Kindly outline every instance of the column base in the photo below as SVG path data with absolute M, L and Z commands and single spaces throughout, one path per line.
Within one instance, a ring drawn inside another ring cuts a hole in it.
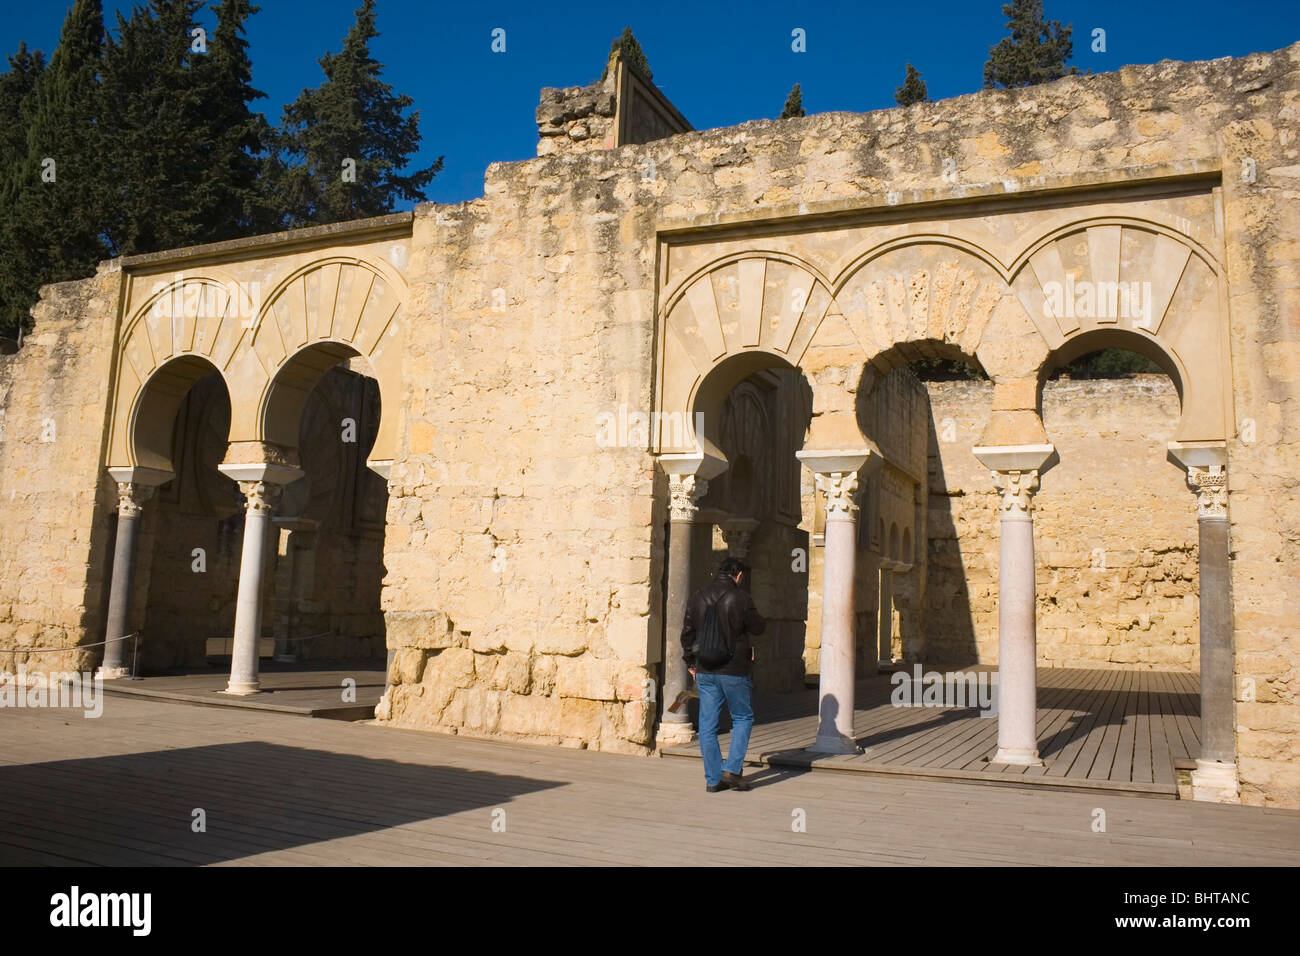
M 240 683 L 230 681 L 227 688 L 220 693 L 238 696 L 247 696 L 261 693 L 260 688 L 260 682 Z
M 992 763 L 997 763 L 1020 766 L 1042 766 L 1043 762 L 1039 756 L 1037 749 L 999 748 L 990 761 Z
M 374 709 L 374 719 L 384 721 L 391 719 L 392 702 L 391 701 L 391 685 L 389 685 Z
M 105 680 L 129 678 L 130 674 L 129 669 L 125 667 L 107 667 L 99 666 L 95 673 L 95 678 Z
M 1196 761 L 1196 768 L 1191 774 L 1193 793 L 1193 800 L 1198 801 L 1237 804 L 1241 802 L 1236 763 L 1200 759 Z
M 835 731 L 827 733 L 819 733 L 815 743 L 806 749 L 806 752 L 813 753 L 847 755 L 860 755 L 865 751 L 853 740 Z
M 697 735 L 690 722 L 677 722 L 661 721 L 656 736 L 656 745 L 658 749 L 692 743 L 697 740 Z

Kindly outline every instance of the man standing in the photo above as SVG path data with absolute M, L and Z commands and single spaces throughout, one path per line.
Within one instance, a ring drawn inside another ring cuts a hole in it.
M 696 680 L 699 693 L 699 738 L 708 792 L 717 792 L 729 789 L 748 791 L 752 788 L 742 777 L 743 764 L 753 723 L 751 700 L 753 651 L 749 636 L 763 634 L 767 622 L 758 612 L 747 589 L 741 586 L 750 569 L 744 562 L 729 556 L 722 564 L 714 581 L 693 594 L 687 604 L 681 638 L 686 664 Z M 722 664 L 708 669 L 698 665 L 695 652 L 697 632 L 709 607 L 715 607 L 717 620 L 732 656 Z M 732 732 L 728 758 L 723 764 L 717 734 L 717 725 L 724 699 L 731 715 Z

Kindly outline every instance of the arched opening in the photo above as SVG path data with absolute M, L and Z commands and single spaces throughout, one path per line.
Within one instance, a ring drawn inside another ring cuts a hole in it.
M 213 364 L 200 356 L 185 355 L 167 362 L 157 369 L 145 384 L 136 400 L 129 427 L 131 453 L 137 466 L 164 471 L 174 471 L 173 456 L 175 449 L 175 427 L 181 407 L 193 387 L 201 380 L 214 378 L 221 383 L 224 392 L 224 381 Z M 226 407 L 225 422 L 227 430 L 229 426 L 229 392 L 225 396 Z
M 1039 661 L 1047 666 L 1194 672 L 1199 668 L 1197 531 L 1195 510 L 1181 470 L 1167 461 L 1169 442 L 1175 439 L 1184 406 L 1177 364 L 1150 338 L 1119 330 L 1079 336 L 1054 353 L 1044 371 L 1040 402 L 1044 426 L 1061 459 L 1035 503 L 1035 536 L 1054 545 L 1039 550 L 1039 574 L 1050 574 L 1055 586 L 1040 598 L 1038 624 Z
M 809 550 L 817 518 L 795 453 L 802 448 L 812 412 L 811 387 L 801 371 L 776 356 L 757 352 L 743 353 L 721 364 L 702 381 L 693 408 L 702 424 L 701 445 L 721 452 L 729 467 L 708 484 L 693 530 L 695 541 L 692 589 L 707 585 L 728 554 L 743 558 L 751 567 L 750 586 L 756 605 L 769 622 L 765 633 L 755 639 L 754 687 L 763 692 L 786 693 L 803 687 L 809 599 Z M 792 561 L 791 554 L 804 554 L 804 562 Z
M 137 402 L 131 430 L 133 451 L 139 466 L 171 472 L 174 478 L 160 486 L 143 511 L 134 607 L 141 636 L 139 668 L 145 673 L 219 665 L 233 628 L 243 530 L 243 497 L 237 484 L 217 471 L 226 453 L 231 421 L 231 398 L 224 379 L 214 366 L 197 356 L 183 356 L 165 364 L 148 381 Z
M 1069 339 L 1053 352 L 1040 371 L 1040 388 L 1046 381 L 1063 379 L 1080 380 L 1121 379 L 1144 375 L 1165 375 L 1173 388 L 1181 409 L 1184 393 L 1184 382 L 1177 363 L 1153 338 L 1122 328 L 1086 331 Z
M 261 428 L 266 441 L 294 449 L 304 476 L 284 487 L 273 518 L 274 551 L 266 575 L 271 612 L 263 615 L 263 642 L 271 642 L 279 664 L 315 667 L 345 663 L 384 668 L 385 634 L 380 598 L 385 571 L 383 560 L 387 481 L 366 466 L 379 431 L 382 405 L 378 379 L 369 361 L 346 345 L 326 341 L 303 349 L 286 362 L 266 389 Z
M 929 339 L 899 343 L 874 359 L 865 371 L 858 392 L 858 420 L 863 431 L 878 443 L 886 463 L 872 480 L 868 501 L 875 516 L 873 549 L 879 556 L 879 606 L 873 620 L 881 660 L 955 664 L 975 663 L 978 659 L 976 630 L 971 613 L 971 594 L 995 587 L 994 569 L 980 570 L 982 555 L 969 554 L 962 546 L 963 513 L 971 475 L 979 476 L 971 449 L 977 444 L 991 408 L 993 384 L 977 358 L 952 343 Z

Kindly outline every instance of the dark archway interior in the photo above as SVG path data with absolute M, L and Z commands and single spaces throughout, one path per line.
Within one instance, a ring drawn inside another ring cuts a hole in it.
M 296 444 L 304 477 L 285 487 L 276 508 L 266 570 L 260 657 L 308 665 L 349 662 L 382 665 L 385 653 L 384 626 L 379 599 L 383 576 L 383 541 L 387 494 L 386 481 L 365 467 L 366 456 L 377 435 L 380 411 L 378 384 L 358 359 L 321 371 L 301 399 Z M 216 470 L 225 455 L 231 414 L 229 397 L 219 374 L 211 368 L 178 397 L 168 453 L 176 475 L 145 507 L 137 579 L 142 671 L 147 674 L 177 668 L 228 667 L 244 529 L 244 499 L 238 485 Z

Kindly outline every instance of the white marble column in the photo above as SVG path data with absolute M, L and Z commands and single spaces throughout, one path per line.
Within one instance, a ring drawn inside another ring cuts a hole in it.
M 878 618 L 878 658 L 881 663 L 892 663 L 892 638 L 893 608 L 892 587 L 895 562 L 882 558 L 879 563 Z
M 117 484 L 119 498 L 117 526 L 105 632 L 104 655 L 97 676 L 107 680 L 127 677 L 130 669 L 126 666 L 128 641 L 118 639 L 128 635 L 136 556 L 138 531 L 144 503 L 152 496 L 157 487 L 174 477 L 171 473 L 148 468 L 124 467 L 108 469 Z
M 1201 747 L 1192 776 L 1193 798 L 1201 801 L 1235 803 L 1241 801 L 1235 750 L 1235 725 L 1233 623 L 1229 561 L 1228 481 L 1225 443 L 1194 445 L 1170 443 L 1171 457 L 1186 469 L 1188 486 L 1196 496 L 1198 526 Z
M 1039 475 L 1055 453 L 1051 444 L 1002 447 L 975 447 L 975 456 L 991 470 L 993 482 L 1001 497 L 999 566 L 998 671 L 998 743 L 992 762 L 1019 765 L 1040 765 L 1036 733 L 1036 571 L 1033 534 L 1032 500 L 1039 486 Z
M 855 696 L 856 635 L 854 597 L 857 534 L 855 523 L 858 506 L 855 500 L 859 474 L 873 457 L 871 452 L 863 450 L 831 452 L 801 451 L 796 455 L 814 474 L 817 489 L 824 495 L 825 516 L 818 735 L 809 752 L 832 754 L 854 754 L 862 752 L 856 742 L 853 727 Z
M 117 527 L 105 635 L 103 662 L 96 675 L 105 679 L 123 678 L 129 674 L 125 665 L 127 641 L 117 639 L 125 636 L 130 628 L 128 622 L 133 585 L 137 533 L 144 502 L 152 495 L 154 488 L 127 482 L 118 482 L 119 499 Z
M 683 706 L 675 713 L 668 710 L 680 693 L 690 688 L 691 679 L 683 654 L 681 638 L 686 608 L 690 595 L 692 575 L 693 534 L 701 500 L 707 492 L 708 480 L 722 473 L 727 466 L 724 459 L 702 454 L 662 455 L 658 462 L 668 475 L 670 499 L 667 588 L 663 653 L 663 677 L 657 745 L 662 748 L 692 742 L 696 737 L 687 708 Z
M 260 689 L 258 674 L 258 650 L 262 620 L 262 593 L 272 529 L 272 516 L 283 485 L 303 475 L 299 469 L 280 465 L 254 464 L 250 465 L 219 465 L 219 470 L 238 482 L 246 498 L 246 511 L 234 628 L 231 673 L 227 688 L 224 693 L 243 696 L 258 693 Z

